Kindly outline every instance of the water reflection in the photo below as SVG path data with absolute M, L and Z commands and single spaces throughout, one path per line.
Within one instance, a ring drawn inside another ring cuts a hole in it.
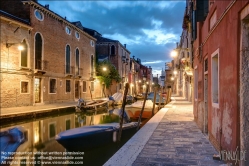
M 15 158 L 12 162 L 12 166 L 37 165 L 70 165 L 70 163 L 78 161 L 83 161 L 84 165 L 101 165 L 112 156 L 115 152 L 127 139 L 122 141 L 121 145 L 113 144 L 115 143 L 84 153 L 84 159 L 76 160 L 75 161 L 67 157 L 65 148 L 55 141 L 55 136 L 59 133 L 66 130 L 83 126 L 95 125 L 96 124 L 115 122 L 119 122 L 119 118 L 117 115 L 113 114 L 107 109 L 97 110 L 99 111 L 90 110 L 84 113 L 82 112 L 70 113 L 70 114 L 53 117 L 45 117 L 41 119 L 23 123 L 16 125 L 7 125 L 0 130 L 4 131 L 10 128 L 21 126 L 25 129 L 25 133 L 26 141 L 20 145 L 16 152 L 14 156 Z M 57 163 L 52 163 L 40 164 L 43 162 L 59 162 Z M 75 155 L 79 157 L 83 155 Z M 58 163 L 62 161 L 66 163 Z

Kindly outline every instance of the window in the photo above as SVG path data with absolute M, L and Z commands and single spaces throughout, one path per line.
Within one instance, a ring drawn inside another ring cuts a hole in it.
M 65 30 L 68 35 L 72 34 L 71 33 L 71 30 L 67 25 L 65 29 Z
M 70 47 L 68 44 L 66 47 L 66 74 L 70 74 Z
M 198 73 L 197 66 L 194 71 L 195 72 L 194 75 L 194 95 L 196 101 L 198 98 Z
M 66 130 L 68 130 L 72 127 L 70 127 L 70 123 L 71 121 L 70 120 L 66 120 Z
M 28 60 L 27 49 L 27 45 L 25 39 L 22 43 L 22 44 L 24 48 L 21 52 L 21 67 L 28 67 Z
M 80 36 L 79 32 L 76 31 L 75 34 L 75 36 L 78 40 L 80 37 Z
M 77 47 L 75 55 L 75 63 L 76 61 L 75 68 L 75 73 L 76 75 L 80 75 L 79 70 L 79 64 L 80 66 L 79 59 L 79 50 Z
M 56 93 L 56 79 L 50 79 L 50 88 L 49 93 Z
M 86 81 L 83 81 L 83 92 L 86 92 L 87 90 L 86 85 Z
M 66 92 L 70 92 L 71 90 L 71 81 L 70 80 L 66 80 Z
M 90 43 L 93 48 L 94 46 L 94 41 L 92 40 L 91 39 Z
M 38 32 L 35 37 L 35 69 L 40 69 L 41 71 L 42 67 L 42 38 L 40 34 Z
M 115 55 L 115 46 L 113 44 L 111 47 L 111 55 Z
M 94 91 L 94 82 L 91 82 L 91 91 Z
M 217 20 L 216 10 L 215 10 L 211 17 L 209 21 L 209 30 L 211 30 L 216 22 Z
M 49 138 L 51 138 L 55 137 L 56 133 L 55 123 L 51 123 L 53 124 L 49 124 Z
M 21 81 L 21 93 L 29 93 L 29 82 L 27 81 Z
M 38 20 L 43 21 L 44 17 L 42 12 L 38 10 L 35 10 L 34 12 L 35 16 Z
M 211 76 L 211 81 L 212 85 L 211 83 L 212 95 L 212 104 L 214 107 L 218 107 L 219 101 L 219 50 L 215 51 L 212 55 L 212 59 L 211 66 L 212 64 L 211 71 L 212 69 Z

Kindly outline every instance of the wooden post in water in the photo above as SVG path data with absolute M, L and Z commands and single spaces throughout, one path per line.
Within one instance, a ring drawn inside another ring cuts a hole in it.
M 156 101 L 156 96 L 157 92 L 156 88 L 154 88 L 154 92 L 153 105 L 152 112 L 152 116 L 154 116 L 154 112 Z
M 122 112 L 121 113 L 120 126 L 119 124 L 120 127 L 119 128 L 118 139 L 119 143 L 121 139 L 122 129 L 123 121 L 125 109 L 126 102 L 126 98 L 128 91 L 129 87 L 129 83 L 126 83 L 125 88 L 123 99 L 121 110 Z
M 90 86 L 89 87 L 91 98 L 92 101 L 92 94 Z
M 137 131 L 139 129 L 142 117 L 142 116 L 144 109 L 147 98 L 149 86 L 147 84 L 146 87 L 146 91 L 143 104 L 140 114 L 138 121 Z

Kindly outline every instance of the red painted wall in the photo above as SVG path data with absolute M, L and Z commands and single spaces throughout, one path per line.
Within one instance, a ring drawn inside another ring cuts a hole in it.
M 211 34 L 209 29 L 210 19 L 214 11 L 216 10 L 218 23 L 226 9 L 232 1 L 215 1 L 214 5 L 210 8 L 208 16 L 203 23 L 198 23 L 197 39 L 194 42 L 194 68 L 197 67 L 198 73 L 198 100 L 195 100 L 194 107 L 194 116 L 198 125 L 202 130 L 203 126 L 203 120 L 202 122 L 204 107 L 204 59 L 208 57 L 208 131 L 209 137 L 214 146 L 218 149 L 220 148 L 224 150 L 236 150 L 237 145 L 239 148 L 239 141 L 240 137 L 239 132 L 239 95 L 238 97 L 239 89 L 239 58 L 240 52 L 239 48 L 240 40 L 240 11 L 245 7 L 248 2 L 244 1 L 236 1 L 217 26 Z M 219 108 L 212 107 L 212 65 L 211 67 L 212 59 L 211 55 L 219 48 Z M 202 53 L 200 53 L 197 49 L 202 47 Z

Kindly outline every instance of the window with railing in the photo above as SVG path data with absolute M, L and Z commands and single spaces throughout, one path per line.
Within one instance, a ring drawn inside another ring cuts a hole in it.
M 66 68 L 65 71 L 66 69 L 66 74 L 70 74 L 70 47 L 68 44 L 66 47 Z
M 75 54 L 75 63 L 76 61 L 75 68 L 75 74 L 76 76 L 80 75 L 80 71 L 79 73 L 80 69 L 79 71 L 80 64 L 79 55 L 79 50 L 77 47 Z
M 38 32 L 35 36 L 35 69 L 38 69 L 42 70 L 42 38 L 40 34 Z

